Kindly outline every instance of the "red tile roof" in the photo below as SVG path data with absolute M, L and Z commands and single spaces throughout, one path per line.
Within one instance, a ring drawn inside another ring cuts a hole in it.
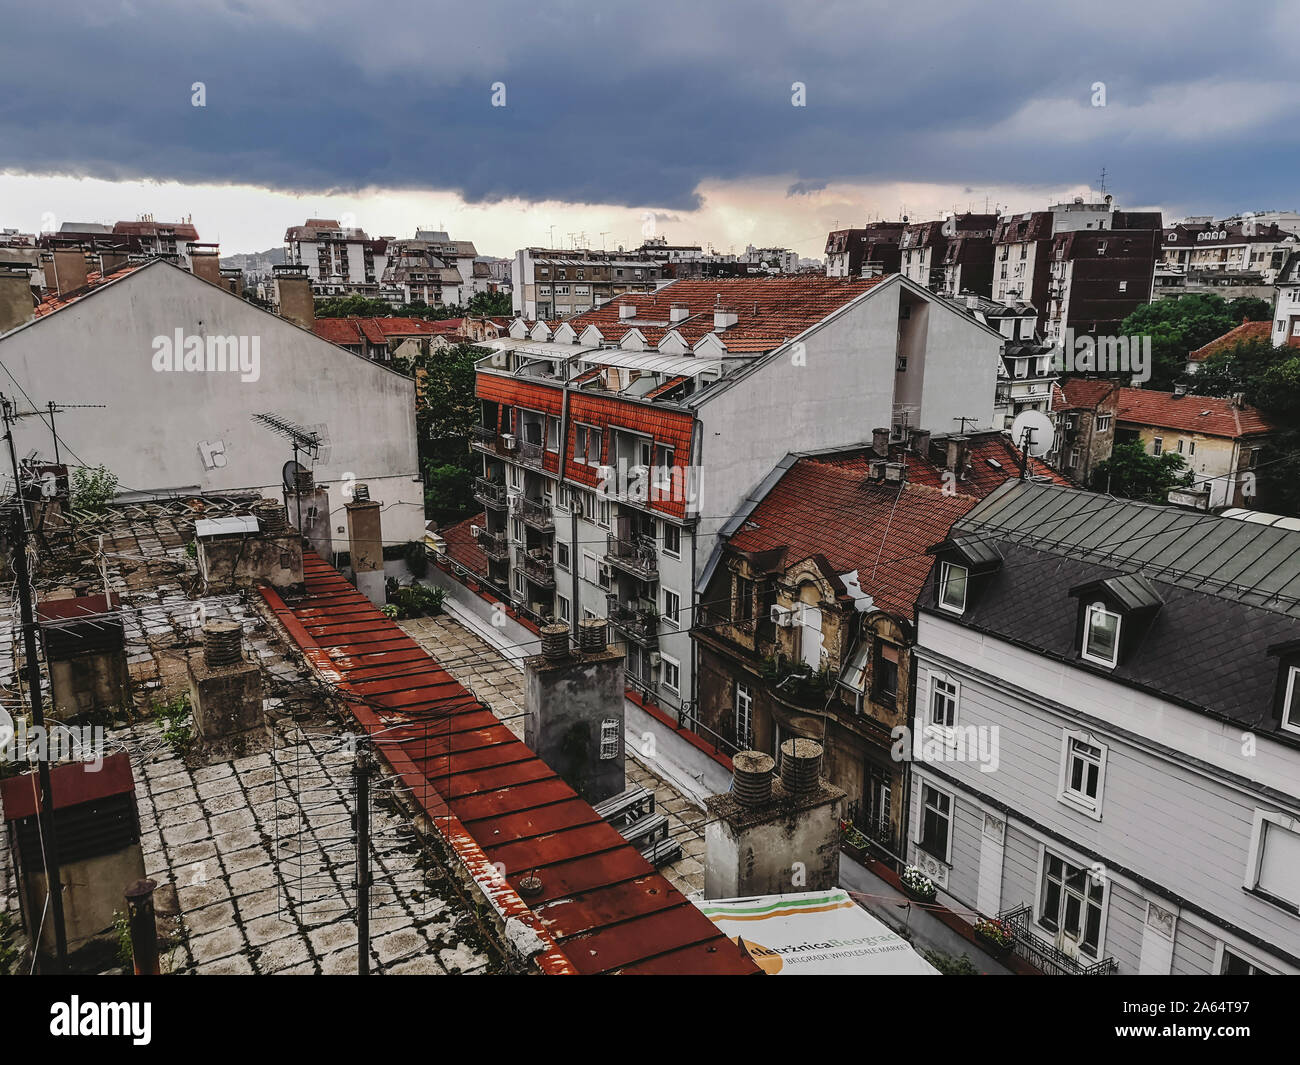
M 322 338 L 343 346 L 354 346 L 362 344 L 363 337 L 373 345 L 382 345 L 392 338 L 421 337 L 443 335 L 453 335 L 459 332 L 463 319 L 449 319 L 441 321 L 431 321 L 419 318 L 387 316 L 383 317 L 368 317 L 351 316 L 344 318 L 317 318 L 313 324 L 313 331 Z
M 1190 353 L 1188 359 L 1193 362 L 1203 362 L 1211 356 L 1241 343 L 1256 341 L 1267 341 L 1271 340 L 1272 323 L 1267 321 L 1261 322 L 1244 321 L 1242 324 Z
M 493 714 L 335 570 L 313 554 L 305 558 L 306 595 L 291 608 L 270 588 L 261 589 L 266 601 L 318 672 L 348 696 L 350 711 L 367 734 L 384 733 L 376 750 L 504 919 L 512 919 L 537 937 L 542 949 L 534 956 L 542 972 L 586 974 L 660 972 L 683 974 L 757 974 L 757 965 L 721 932 Z M 543 890 L 525 902 L 518 890 L 520 880 L 532 874 L 542 880 Z
M 1093 410 L 1109 399 L 1120 387 L 1116 383 L 1104 380 L 1078 377 L 1067 377 L 1053 388 L 1052 410 L 1074 410 L 1078 409 Z
M 56 290 L 47 290 L 34 308 L 34 317 L 39 318 L 70 305 L 106 284 L 125 276 L 144 266 L 156 261 L 152 259 L 147 262 L 142 262 L 125 264 L 106 274 L 94 270 L 87 272 L 87 285 L 59 297 Z
M 1232 439 L 1271 432 L 1276 428 L 1259 410 L 1249 406 L 1237 408 L 1228 399 L 1193 395 L 1178 396 L 1173 393 L 1133 388 L 1122 388 L 1120 394 L 1118 421 L 1135 425 L 1172 429 Z
M 874 456 L 869 449 L 800 458 L 768 493 L 728 542 L 732 549 L 750 553 L 784 548 L 780 564 L 782 569 L 810 557 L 821 557 L 836 575 L 858 570 L 860 585 L 883 610 L 909 619 L 933 560 L 925 551 L 946 538 L 953 523 L 984 497 L 1019 472 L 1019 451 L 1000 433 L 972 438 L 969 469 L 954 495 L 944 489 L 952 482 L 934 462 L 894 451 L 891 460 L 907 459 L 907 483 L 905 488 L 868 480 L 869 464 Z M 1031 458 L 1030 474 L 1051 477 L 1057 484 L 1071 483 L 1044 465 Z
M 439 534 L 445 542 L 447 555 L 455 562 L 476 575 L 485 576 L 489 573 L 488 560 L 471 533 L 471 525 L 487 528 L 487 516 L 485 512 L 473 516 L 455 524 L 439 530 Z
M 607 341 L 618 341 L 630 328 L 638 328 L 653 346 L 669 329 L 676 329 L 690 344 L 712 331 L 715 306 L 730 309 L 739 316 L 736 324 L 718 333 L 730 351 L 763 352 L 797 335 L 881 282 L 882 278 L 829 278 L 818 275 L 780 275 L 751 278 L 701 278 L 679 279 L 653 293 L 629 293 L 614 298 L 602 306 L 568 320 L 578 334 L 589 325 L 596 325 Z M 671 322 L 672 304 L 686 304 L 689 316 L 679 322 Z M 619 307 L 626 304 L 636 307 L 636 317 L 621 320 Z

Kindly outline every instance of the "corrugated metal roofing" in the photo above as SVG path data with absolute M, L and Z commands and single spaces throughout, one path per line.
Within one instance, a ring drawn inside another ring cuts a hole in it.
M 375 747 L 505 914 L 517 918 L 550 946 L 537 957 L 544 973 L 597 973 L 755 974 L 758 968 L 530 749 L 419 646 L 330 566 L 310 553 L 304 562 L 307 595 L 289 607 L 271 588 L 261 589 L 268 603 L 320 673 L 358 701 L 349 704 L 360 725 L 380 740 Z M 530 873 L 542 879 L 543 892 L 525 904 L 515 888 Z M 507 869 L 504 883 L 495 874 L 498 863 Z

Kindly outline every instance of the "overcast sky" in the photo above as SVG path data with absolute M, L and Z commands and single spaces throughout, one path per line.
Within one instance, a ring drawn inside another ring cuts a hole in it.
M 1126 2 L 870 3 L 705 0 L 638 2 L 334 2 L 330 0 L 209 0 L 31 4 L 0 0 L 5 30 L 0 46 L 0 225 L 31 232 L 53 223 L 192 214 L 201 235 L 231 253 L 280 245 L 285 227 L 311 216 L 350 216 L 373 235 L 409 236 L 416 226 L 446 228 L 491 255 L 584 232 L 589 245 L 636 245 L 647 232 L 739 251 L 748 242 L 786 245 L 819 257 L 830 225 L 997 205 L 1020 211 L 1096 188 L 1104 166 L 1107 188 L 1124 207 L 1163 209 L 1169 217 L 1300 207 L 1300 85 L 1295 3 Z M 195 82 L 203 82 L 206 106 L 192 106 Z M 798 81 L 806 106 L 793 106 Z

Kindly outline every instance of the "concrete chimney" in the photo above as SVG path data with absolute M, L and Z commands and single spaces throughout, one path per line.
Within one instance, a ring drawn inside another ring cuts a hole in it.
M 954 435 L 947 438 L 946 445 L 946 468 L 955 474 L 960 479 L 969 463 L 970 447 L 970 441 L 968 437 L 963 435 Z
M 629 302 L 624 302 L 619 304 L 619 316 L 620 320 L 632 319 L 636 317 L 636 309 L 635 305 Z
M 190 650 L 187 662 L 194 730 L 198 748 L 209 762 L 227 761 L 264 750 L 269 739 L 263 714 L 262 685 L 259 665 L 243 659 L 241 623 L 233 620 L 213 620 L 205 623 L 202 630 L 202 648 Z
M 304 469 L 299 472 L 293 490 L 285 490 L 285 500 L 290 523 L 295 526 L 301 525 L 299 532 L 308 542 L 311 549 L 324 559 L 329 559 L 333 546 L 333 537 L 328 487 L 315 483 L 312 471 Z
M 889 428 L 874 428 L 872 431 L 872 450 L 875 455 L 882 458 L 888 458 L 889 454 L 889 442 L 890 432 Z
M 129 260 L 128 253 L 122 250 L 105 250 L 100 253 L 100 271 L 103 276 L 107 276 L 127 264 Z
M 226 288 L 233 294 L 237 296 L 242 296 L 243 287 L 242 270 L 235 268 L 224 268 L 220 270 L 220 275 L 222 286 Z
M 305 266 L 285 265 L 272 267 L 277 304 L 280 316 L 306 329 L 312 329 L 314 321 L 314 298 L 311 288 L 310 279 Z
M 911 448 L 914 453 L 923 458 L 928 457 L 931 437 L 931 431 L 922 429 L 915 429 L 910 432 Z
M 54 287 L 60 297 L 86 287 L 88 273 L 85 253 L 79 248 L 61 248 L 53 251 L 53 261 Z M 49 288 L 49 273 L 47 272 L 46 283 Z
M 369 499 L 368 485 L 356 484 L 352 501 L 345 504 L 350 556 L 356 588 L 374 604 L 381 607 L 387 600 L 385 583 L 381 521 L 382 503 Z
M 738 314 L 733 310 L 720 305 L 715 307 L 713 327 L 715 331 L 721 331 L 737 324 L 738 320 Z
M 46 599 L 37 605 L 37 615 L 49 673 L 54 714 L 59 720 L 68 721 L 86 715 L 116 715 L 133 705 L 123 623 L 115 597 L 102 595 Z
M 215 248 L 205 247 L 198 247 L 191 245 L 189 251 L 191 270 L 194 275 L 219 287 L 223 286 L 219 258 L 219 253 Z
M 30 278 L 30 268 L 23 264 L 0 263 L 0 335 L 32 320 L 34 316 L 34 306 Z
M 690 309 L 688 304 L 682 303 L 672 303 L 670 309 L 670 322 L 677 323 L 683 321 L 690 316 Z
M 579 647 L 575 652 L 568 649 L 568 627 L 560 623 L 541 627 L 542 653 L 525 660 L 526 717 L 524 738 L 527 745 L 587 801 L 596 804 L 622 792 L 626 787 L 624 752 L 624 652 L 608 645 L 605 619 L 587 619 L 579 625 Z
M 780 779 L 773 779 L 773 758 L 755 751 L 739 752 L 733 759 L 733 786 L 729 793 L 707 797 L 704 897 L 714 899 L 823 890 L 837 886 L 839 878 L 840 824 L 845 802 L 845 792 L 821 779 L 822 745 L 807 739 L 791 739 L 782 744 Z
M 199 520 L 196 524 L 197 561 L 200 574 L 210 589 L 230 587 L 249 588 L 265 583 L 279 590 L 297 593 L 304 589 L 302 540 L 296 530 L 289 527 L 283 502 L 273 499 L 263 499 L 252 505 L 249 515 Z

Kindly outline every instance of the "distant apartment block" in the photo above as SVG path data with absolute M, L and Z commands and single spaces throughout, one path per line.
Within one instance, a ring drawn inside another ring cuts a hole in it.
M 1227 299 L 1249 296 L 1272 300 L 1272 289 L 1288 258 L 1300 245 L 1297 237 L 1274 222 L 1266 224 L 1250 220 L 1241 221 L 1207 221 L 1179 223 L 1165 227 L 1162 233 L 1161 253 L 1155 277 L 1155 298 L 1176 298 L 1184 294 L 1213 293 Z
M 286 264 L 305 266 L 313 291 L 318 296 L 329 296 L 354 294 L 378 297 L 380 280 L 385 270 L 388 238 L 371 239 L 362 228 L 342 227 L 336 219 L 308 219 L 304 225 L 288 227 L 285 236 Z
M 1066 377 L 1053 387 L 1052 411 L 1056 427 L 1055 437 L 1047 458 L 1051 464 L 1082 486 L 1093 487 L 1093 477 L 1096 466 L 1110 457 L 1115 443 L 1121 387 L 1115 382 L 1092 378 Z
M 992 239 L 999 217 L 995 214 L 952 214 L 945 219 L 908 224 L 900 238 L 901 271 L 907 278 L 938 293 L 953 296 L 964 290 L 987 296 L 991 295 L 992 257 Z
M 1052 388 L 1060 375 L 1054 366 L 1053 350 L 1037 333 L 1037 310 L 1029 303 L 1000 304 L 986 297 L 967 292 L 953 299 L 953 303 L 978 321 L 998 331 L 1005 339 L 998 368 L 994 426 L 1003 430 L 1010 429 L 1017 415 L 1026 410 L 1036 410 L 1052 416 Z
M 1286 345 L 1300 347 L 1300 251 L 1292 251 L 1276 280 L 1273 320 L 1271 339 L 1275 348 Z
M 826 277 L 872 277 L 898 272 L 900 268 L 900 241 L 906 224 L 902 222 L 873 222 L 861 228 L 834 230 L 828 236 L 826 247 Z
M 569 250 L 526 248 L 516 252 L 512 273 L 512 296 L 515 313 L 529 320 L 561 318 L 587 312 L 623 293 L 652 293 L 667 277 L 665 263 L 656 253 L 615 251 Z

